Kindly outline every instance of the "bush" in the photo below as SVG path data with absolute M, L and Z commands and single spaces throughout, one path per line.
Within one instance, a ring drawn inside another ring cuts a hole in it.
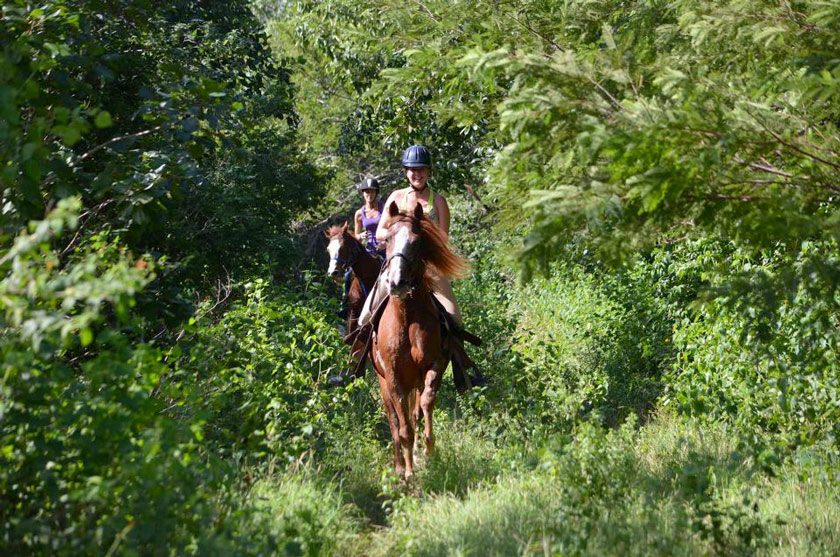
M 196 407 L 191 412 L 206 415 L 208 440 L 224 453 L 230 455 L 242 454 L 255 461 L 270 455 L 292 462 L 325 449 L 333 438 L 361 429 L 374 409 L 363 392 L 363 388 L 330 390 L 326 388 L 326 378 L 339 373 L 349 363 L 349 353 L 336 327 L 328 319 L 330 304 L 323 290 L 323 284 L 309 276 L 299 291 L 270 286 L 265 280 L 256 279 L 242 286 L 242 299 L 233 302 L 220 320 L 213 324 L 206 323 L 197 329 L 193 338 L 178 349 L 183 351 L 176 376 L 193 385 L 202 393 Z
M 532 402 L 539 405 L 542 422 L 570 421 L 595 409 L 604 416 L 609 424 L 620 423 L 630 412 L 643 416 L 651 410 L 660 390 L 659 377 L 670 356 L 667 334 L 668 322 L 662 310 L 654 301 L 650 285 L 631 273 L 607 279 L 600 278 L 577 267 L 565 272 L 555 272 L 551 278 L 536 280 L 521 291 L 517 304 L 521 309 L 514 351 L 521 356 L 523 366 L 515 379 Z
M 720 280 L 707 301 L 692 312 L 686 312 L 675 329 L 674 344 L 680 355 L 668 380 L 669 386 L 665 402 L 672 403 L 689 415 L 728 418 L 738 424 L 744 438 L 759 449 L 758 456 L 770 465 L 778 458 L 771 447 L 760 448 L 768 442 L 783 450 L 820 442 L 836 443 L 840 430 L 840 376 L 837 357 L 840 339 L 836 325 L 840 316 L 840 299 L 835 288 L 839 260 L 836 243 L 809 243 L 794 262 L 785 261 L 779 253 L 768 253 L 759 261 L 734 250 L 730 260 L 730 274 L 727 280 Z M 796 275 L 809 277 L 800 281 Z
M 0 542 L 6 553 L 67 554 L 107 552 L 109 548 L 126 547 L 145 553 L 158 553 L 169 547 L 185 547 L 203 530 L 211 526 L 225 500 L 215 494 L 231 471 L 200 448 L 202 421 L 194 415 L 173 421 L 164 400 L 189 398 L 189 392 L 163 381 L 168 369 L 161 349 L 147 342 L 136 342 L 138 321 L 130 312 L 136 296 L 153 276 L 148 259 L 134 257 L 112 236 L 101 234 L 61 266 L 49 240 L 76 225 L 78 201 L 66 200 L 43 221 L 32 223 L 30 234 L 22 234 L 0 262 L 7 274 L 0 284 L 0 301 L 4 327 L 0 342 L 0 445 L 3 464 L 1 468 Z

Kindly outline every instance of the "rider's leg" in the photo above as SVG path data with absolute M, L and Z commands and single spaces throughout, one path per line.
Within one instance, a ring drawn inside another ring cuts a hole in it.
M 387 284 L 385 284 L 387 279 L 384 272 L 378 279 L 372 290 L 367 297 L 362 310 L 358 319 L 358 327 L 361 327 L 367 324 L 370 320 L 372 310 L 379 305 L 381 301 L 387 294 Z
M 348 267 L 344 274 L 344 299 L 346 300 L 351 285 L 352 269 Z
M 456 387 L 462 391 L 472 386 L 485 384 L 486 380 L 475 364 L 466 353 L 463 344 L 463 340 L 457 335 L 452 335 L 450 341 L 452 345 L 451 359 Z M 449 280 L 443 277 L 435 277 L 433 287 L 435 296 L 441 303 L 446 311 L 452 316 L 458 327 L 462 327 L 462 316 Z M 465 369 L 474 369 L 473 375 L 466 376 Z
M 454 319 L 460 327 L 462 324 L 462 317 L 460 309 L 451 286 L 450 282 L 446 277 L 435 277 L 433 288 L 435 296 L 441 303 L 446 310 Z

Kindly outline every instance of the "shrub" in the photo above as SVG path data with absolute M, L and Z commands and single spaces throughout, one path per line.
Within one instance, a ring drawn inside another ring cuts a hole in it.
M 540 407 L 542 421 L 571 420 L 596 408 L 611 424 L 619 423 L 630 413 L 645 415 L 653 405 L 660 390 L 659 376 L 670 355 L 667 339 L 667 318 L 654 301 L 649 283 L 631 273 L 603 280 L 577 266 L 566 272 L 557 272 L 549 279 L 538 279 L 522 290 L 518 303 L 521 311 L 514 350 L 522 357 L 523 367 L 515 379 Z
M 186 547 L 201 530 L 210 527 L 224 500 L 214 495 L 230 470 L 200 449 L 201 421 L 196 415 L 173 421 L 164 400 L 189 397 L 189 393 L 163 381 L 167 371 L 162 350 L 147 342 L 136 342 L 137 319 L 130 313 L 136 295 L 153 276 L 148 259 L 134 257 L 114 237 L 101 233 L 68 260 L 60 262 L 49 241 L 77 223 L 78 201 L 64 200 L 45 220 L 31 224 L 31 234 L 22 234 L 0 262 L 7 274 L 0 284 L 0 303 L 4 325 L 0 343 L 0 491 L 4 500 L 0 508 L 0 545 L 8 553 L 69 554 L 107 552 L 109 548 L 126 547 L 145 553 L 158 553 L 169 547 Z
M 772 444 L 780 448 L 790 448 L 822 441 L 834 443 L 840 433 L 840 376 L 837 358 L 840 336 L 836 325 L 840 315 L 840 307 L 836 289 L 838 260 L 836 243 L 807 244 L 795 261 L 785 261 L 779 253 L 767 253 L 760 261 L 736 251 L 732 254 L 729 280 L 720 280 L 707 301 L 692 312 L 686 312 L 675 330 L 674 341 L 680 356 L 668 378 L 669 387 L 665 402 L 674 403 L 687 414 L 729 418 L 737 423 L 745 438 L 760 449 L 767 435 L 773 438 Z M 758 456 L 770 463 L 776 458 L 773 450 L 759 451 Z M 797 276 L 809 277 L 801 281 Z

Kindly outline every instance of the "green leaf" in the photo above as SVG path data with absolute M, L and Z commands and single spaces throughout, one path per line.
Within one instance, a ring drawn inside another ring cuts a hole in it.
M 82 346 L 85 347 L 89 346 L 93 340 L 93 333 L 91 329 L 87 327 L 85 327 L 80 330 L 79 336 L 80 340 Z
M 112 120 L 111 116 L 109 112 L 103 110 L 98 113 L 94 119 L 94 123 L 97 128 L 106 128 L 112 126 Z

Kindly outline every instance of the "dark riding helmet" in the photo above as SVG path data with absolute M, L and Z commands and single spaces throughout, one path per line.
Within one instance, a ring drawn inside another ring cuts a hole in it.
M 405 151 L 402 158 L 402 164 L 403 168 L 427 168 L 432 166 L 431 154 L 425 146 L 421 145 L 413 145 L 408 148 Z
M 374 178 L 367 178 L 357 185 L 357 189 L 360 191 L 371 190 L 379 191 L 379 185 L 378 181 Z

